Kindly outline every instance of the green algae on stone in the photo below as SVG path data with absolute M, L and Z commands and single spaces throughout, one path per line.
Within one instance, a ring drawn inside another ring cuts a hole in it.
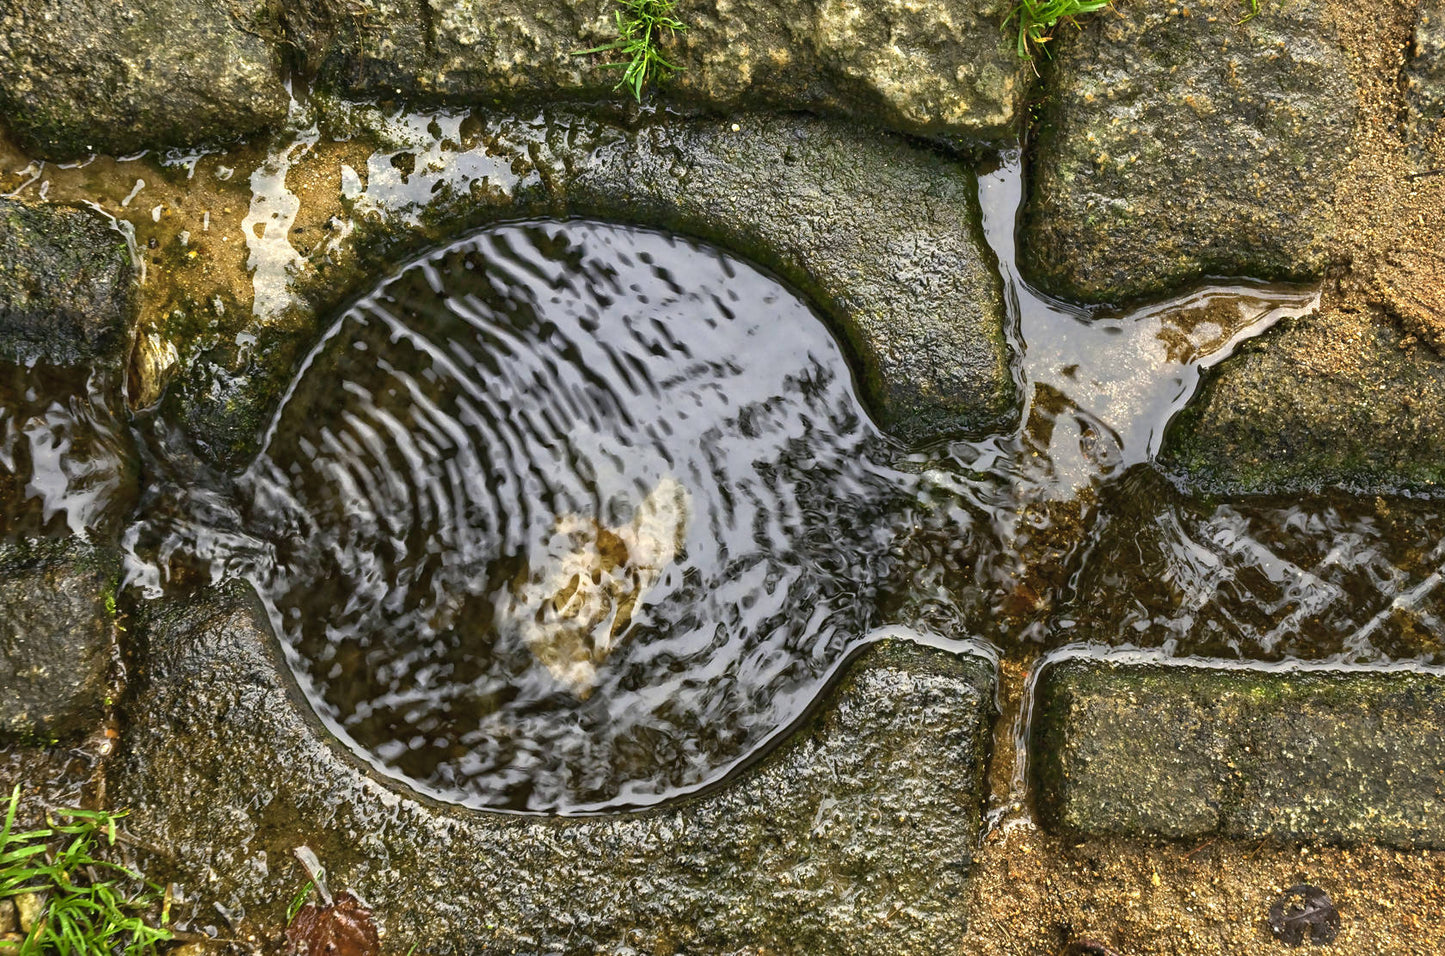
M 1030 156 L 1029 190 L 1021 226 L 1022 267 L 1027 278 L 1047 293 L 1082 302 L 1120 302 L 1166 293 L 1210 275 L 1295 280 L 1319 278 L 1332 264 L 1333 193 L 1347 160 L 1358 104 L 1350 63 L 1327 23 L 1322 2 L 1263 3 L 1258 15 L 1241 24 L 1238 0 L 1206 0 L 1197 4 L 1126 3 L 1058 39 L 1047 75 Z
M 28 363 L 37 361 L 65 365 L 94 362 L 120 364 L 136 309 L 135 275 L 125 239 L 98 213 L 74 207 L 0 199 L 0 360 Z
M 103 715 L 114 649 L 113 601 L 120 570 L 120 554 L 74 538 L 63 541 L 26 539 L 17 544 L 0 546 L 0 679 L 0 740 L 43 741 L 76 737 L 93 728 Z
M 253 594 L 241 585 L 156 607 L 136 629 L 147 666 L 124 705 L 128 742 L 111 783 L 113 799 L 134 809 L 129 826 L 142 845 L 161 848 L 187 889 L 273 932 L 285 914 L 286 862 L 297 843 L 312 847 L 334 881 L 368 898 L 390 939 L 427 953 L 506 952 L 596 953 L 624 946 L 647 952 L 727 953 L 754 946 L 778 953 L 889 954 L 961 947 L 966 917 L 959 904 L 982 824 L 983 783 L 994 683 L 992 662 L 892 640 L 866 650 L 810 719 L 773 753 L 723 786 L 661 810 L 597 817 L 550 818 L 480 812 L 421 799 L 372 775 L 325 733 L 297 692 Z
M 1168 427 L 1160 457 L 1161 465 L 1188 490 L 1226 494 L 1285 493 L 1336 486 L 1364 493 L 1437 491 L 1445 481 L 1445 360 L 1426 347 L 1410 344 L 1392 322 L 1377 314 L 1328 311 L 1280 324 L 1210 372 L 1199 395 Z
M 1049 667 L 1040 679 L 1031 740 L 1031 760 L 1039 810 L 1045 826 L 1072 833 L 1197 839 L 1215 836 L 1334 842 L 1368 842 L 1407 847 L 1445 847 L 1445 739 L 1438 731 L 1445 719 L 1445 676 L 1394 671 L 1309 670 L 1288 672 L 1072 659 Z
M 22 147 L 36 156 L 60 160 L 95 152 L 122 155 L 142 150 L 227 142 L 283 121 L 289 98 L 280 77 L 278 56 L 261 34 L 267 32 L 267 5 L 259 0 L 220 4 L 203 0 L 135 0 L 120 5 L 104 0 L 0 0 L 0 104 L 4 123 Z
M 1015 127 L 1030 75 L 1000 28 L 1011 5 L 1003 0 L 921 0 L 905 4 L 881 4 L 844 0 L 746 0 L 709 2 L 677 8 L 688 29 L 664 39 L 661 53 L 680 67 L 664 87 L 676 99 L 712 110 L 772 108 L 847 114 L 908 132 L 977 140 L 1007 140 Z M 344 4 L 329 0 L 305 0 L 282 12 L 290 40 L 322 87 L 358 99 L 401 99 L 414 105 L 472 102 L 550 101 L 611 96 L 617 73 L 599 68 L 606 55 L 583 57 L 574 54 L 612 42 L 617 36 L 613 0 L 365 0 Z

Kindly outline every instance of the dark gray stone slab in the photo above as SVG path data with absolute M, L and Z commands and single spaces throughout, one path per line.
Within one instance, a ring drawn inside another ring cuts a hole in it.
M 1070 832 L 1197 839 L 1214 836 L 1336 842 L 1372 842 L 1407 847 L 1445 847 L 1445 676 L 1402 672 L 1317 670 L 1290 672 L 1075 660 L 1048 667 L 1038 686 L 1031 740 L 1031 760 L 1040 816 L 1047 827 Z
M 676 97 L 717 110 L 774 108 L 847 113 L 913 133 L 995 139 L 1011 137 L 1033 68 L 1017 56 L 1001 26 L 1012 5 L 1002 0 L 922 0 L 905 4 L 862 3 L 855 0 L 708 0 L 677 5 L 688 30 L 662 40 L 665 55 L 682 68 L 665 88 Z M 612 0 L 366 0 L 345 4 L 309 0 L 288 6 L 283 14 L 293 41 L 319 69 L 321 84 L 356 98 L 405 98 L 414 101 L 490 101 L 499 98 L 608 95 L 620 72 L 599 67 L 610 55 L 578 57 L 575 52 L 609 43 L 618 36 Z
M 1053 62 L 1046 71 L 1046 90 L 1030 156 L 1030 181 L 1021 234 L 1022 263 L 1026 276 L 1045 292 L 1084 302 L 1117 302 L 1164 293 L 1208 275 L 1304 280 L 1320 276 L 1331 262 L 1332 196 L 1348 158 L 1357 100 L 1349 63 L 1326 23 L 1323 2 L 1260 3 L 1258 15 L 1242 23 L 1239 0 L 1206 0 L 1190 4 L 1126 3 L 1088 21 L 1080 31 L 1062 31 Z
M 1160 462 L 1187 490 L 1217 493 L 1289 492 L 1339 486 L 1365 493 L 1434 490 L 1445 484 L 1445 362 L 1427 346 L 1409 343 L 1394 323 L 1380 313 L 1330 311 L 1286 322 L 1242 346 L 1236 354 L 1209 373 L 1199 395 L 1168 428 Z
M 991 662 L 893 641 L 866 651 L 813 718 L 765 761 L 718 790 L 659 811 L 594 818 L 540 818 L 467 810 L 414 797 L 366 772 L 321 730 L 297 694 L 248 590 L 237 589 L 161 609 L 141 631 L 147 671 L 123 709 L 129 726 L 111 788 L 116 802 L 133 808 L 127 828 L 146 845 L 165 849 L 187 886 L 274 933 L 293 888 L 305 880 L 289 856 L 296 844 L 309 844 L 327 867 L 332 888 L 350 887 L 373 904 L 394 949 L 433 953 L 733 952 L 752 947 L 778 953 L 880 954 L 958 949 L 964 930 L 963 887 L 979 836 L 994 673 Z
M 73 539 L 66 541 L 32 541 L 0 548 L 0 738 L 15 741 L 44 741 L 74 737 L 91 730 L 103 715 L 110 690 L 110 670 L 114 654 L 114 596 L 120 569 L 120 557 Z
M 266 3 L 256 0 L 220 3 L 201 0 L 0 0 L 0 102 L 4 123 L 22 147 L 46 159 L 66 159 L 93 152 L 121 155 L 145 149 L 228 142 L 285 119 L 289 99 L 280 77 L 278 56 L 261 34 L 274 31 Z
M 136 310 L 136 280 L 125 240 L 102 216 L 87 209 L 0 199 L 0 359 L 27 363 L 37 361 L 64 365 L 95 361 L 119 362 L 123 356 L 129 324 Z

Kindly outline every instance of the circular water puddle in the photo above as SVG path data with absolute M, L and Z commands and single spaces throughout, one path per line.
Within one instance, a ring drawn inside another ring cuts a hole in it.
M 882 625 L 986 642 L 1021 661 L 1077 642 L 1252 659 L 1440 659 L 1440 515 L 1436 503 L 1400 500 L 1196 501 L 1178 493 L 1152 466 L 1164 429 L 1211 366 L 1278 319 L 1315 308 L 1311 290 L 1244 283 L 1211 286 L 1123 313 L 1073 308 L 1033 294 L 1016 274 L 1011 236 L 1021 189 L 1016 165 L 981 178 L 985 226 L 1009 291 L 1023 408 L 1015 431 L 911 451 L 877 432 L 855 397 L 848 365 L 822 321 L 775 279 L 716 249 L 651 231 L 581 221 L 500 225 L 409 265 L 341 316 L 305 362 L 267 435 L 265 452 L 240 479 L 189 467 L 177 424 L 159 416 L 139 422 L 149 490 L 126 534 L 129 584 L 156 598 L 238 576 L 256 583 L 300 685 L 329 729 L 378 770 L 435 797 L 476 807 L 577 814 L 656 805 L 715 783 L 783 737 L 861 642 Z M 1022 714 L 1008 711 L 997 738 L 1005 754 Z
M 309 357 L 272 425 L 262 455 L 247 475 L 253 530 L 270 556 L 254 576 L 301 686 L 328 727 L 377 768 L 439 798 L 479 807 L 572 812 L 651 804 L 708 782 L 806 709 L 829 674 L 873 624 L 875 586 L 910 477 L 892 470 L 898 447 L 878 432 L 856 399 L 848 364 L 829 331 L 802 300 L 760 270 L 706 245 L 647 230 L 575 221 L 503 225 L 458 242 L 400 271 L 342 315 Z

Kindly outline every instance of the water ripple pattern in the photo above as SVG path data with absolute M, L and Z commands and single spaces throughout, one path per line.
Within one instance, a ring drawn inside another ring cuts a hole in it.
M 1331 496 L 1203 501 L 1180 494 L 1152 463 L 1170 419 L 1192 398 L 1206 369 L 1276 322 L 1318 308 L 1316 290 L 1230 280 L 1123 312 L 1075 307 L 1036 294 L 1016 272 L 1013 238 L 1022 185 L 1017 157 L 979 176 L 985 232 L 1004 272 L 1023 408 L 1014 432 L 912 450 L 879 433 L 858 403 L 844 354 L 809 307 L 769 276 L 716 249 L 644 230 L 577 221 L 499 225 L 406 267 L 340 317 L 301 368 L 253 466 L 236 479 L 193 464 L 182 423 L 144 415 L 136 425 L 147 476 L 136 522 L 125 531 L 129 583 L 150 596 L 243 575 L 257 584 L 301 687 L 331 731 L 380 771 L 439 798 L 478 807 L 568 814 L 655 805 L 718 781 L 787 732 L 862 641 L 889 624 L 944 641 L 981 638 L 1021 663 L 1059 646 L 1160 648 L 1168 654 L 1254 659 L 1445 660 L 1445 515 L 1437 500 Z
M 83 535 L 103 538 L 118 531 L 136 496 L 135 455 L 119 401 L 114 373 L 0 362 L 0 544 L 31 536 Z
M 716 250 L 649 231 L 575 222 L 500 226 L 414 264 L 345 313 L 310 357 L 271 429 L 263 455 L 245 478 L 259 559 L 251 569 L 300 680 L 328 725 L 377 766 L 437 796 L 475 806 L 562 811 L 646 803 L 707 780 L 805 708 L 832 667 L 873 623 L 874 587 L 912 478 L 889 465 L 897 449 L 875 429 L 855 398 L 847 362 L 819 318 L 775 280 Z

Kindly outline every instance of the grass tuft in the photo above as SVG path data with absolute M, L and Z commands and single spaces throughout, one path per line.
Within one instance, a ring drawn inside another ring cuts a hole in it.
M 1017 52 L 1021 58 L 1031 58 L 1034 50 L 1046 50 L 1054 29 L 1059 22 L 1083 14 L 1092 13 L 1109 5 L 1113 0 L 1022 0 L 1010 13 L 1004 24 L 1006 30 L 1017 21 Z
M 611 43 L 576 52 L 572 55 L 620 54 L 623 59 L 602 64 L 603 69 L 620 69 L 624 72 L 614 89 L 628 88 L 640 104 L 645 86 L 665 80 L 680 69 L 661 54 L 660 44 L 663 34 L 686 31 L 686 26 L 675 16 L 675 0 L 616 0 L 620 8 L 615 11 L 618 38 Z
M 126 867 L 97 857 L 102 846 L 115 846 L 118 820 L 123 814 L 70 809 L 47 813 L 47 827 L 18 833 L 14 828 L 21 790 L 18 784 L 11 793 L 0 835 L 0 901 L 33 893 L 43 899 L 41 910 L 17 950 L 0 943 L 0 953 L 55 954 L 62 956 L 154 956 L 157 944 L 174 938 L 169 929 L 149 925 L 142 914 L 163 901 L 162 889 Z
M 287 906 L 286 920 L 289 925 L 309 899 L 316 884 L 308 880 Z

